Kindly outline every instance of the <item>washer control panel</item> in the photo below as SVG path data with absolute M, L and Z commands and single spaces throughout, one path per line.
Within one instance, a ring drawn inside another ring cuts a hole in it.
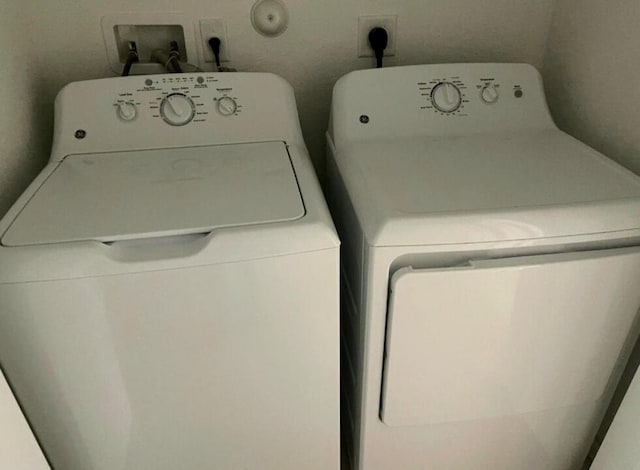
M 161 120 L 169 126 L 184 126 L 191 123 L 198 123 L 207 122 L 215 114 L 225 117 L 238 116 L 242 111 L 242 105 L 232 86 L 220 85 L 218 77 L 203 75 L 176 75 L 152 77 L 141 77 L 135 88 L 119 92 L 115 98 L 113 104 L 116 110 L 116 116 L 123 122 L 133 122 L 139 114 L 139 108 L 151 110 L 151 118 Z
M 302 140 L 293 89 L 286 81 L 276 75 L 268 73 L 242 73 L 201 72 L 197 73 L 166 74 L 120 77 L 74 82 L 63 88 L 56 99 L 56 114 L 52 158 L 59 159 L 71 153 L 91 153 L 156 148 L 209 145 L 243 142 L 270 141 L 297 142 Z

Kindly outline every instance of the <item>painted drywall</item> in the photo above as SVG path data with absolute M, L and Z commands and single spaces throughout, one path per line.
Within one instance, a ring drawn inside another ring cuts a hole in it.
M 0 100 L 0 178 L 0 215 L 3 214 L 45 163 L 51 138 L 50 113 L 51 105 L 40 98 L 44 94 L 43 83 L 39 76 L 40 70 L 35 66 L 36 58 L 28 33 L 30 24 L 21 2 L 14 0 L 1 0 L 0 5 Z
M 636 0 L 558 0 L 552 21 L 544 69 L 545 85 L 551 110 L 556 122 L 561 128 L 639 174 L 640 170 L 640 113 L 637 106 L 640 101 L 640 89 L 637 85 L 640 74 L 640 29 L 637 24 L 640 17 L 640 3 Z
M 0 3 L 0 81 L 0 156 L 0 215 L 5 211 L 45 163 L 50 131 L 44 122 L 36 118 L 43 113 L 38 100 L 39 88 L 33 65 L 36 58 L 30 48 L 30 41 L 27 34 L 28 22 L 18 2 L 14 0 L 5 0 Z M 4 377 L 0 369 L 0 469 L 39 470 L 50 469 Z
M 49 470 L 50 468 L 31 431 L 1 371 L 0 372 L 0 468 L 16 470 Z
M 527 62 L 541 67 L 554 0 L 325 0 L 319 1 L 283 0 L 289 12 L 289 28 L 279 37 L 269 39 L 254 32 L 249 16 L 253 0 L 183 0 L 178 2 L 165 0 L 63 0 L 52 2 L 19 2 L 15 0 L 2 0 L 19 6 L 21 16 L 28 18 L 28 31 L 36 32 L 37 45 L 27 58 L 36 62 L 35 80 L 12 79 L 10 90 L 1 103 L 6 110 L 22 100 L 38 100 L 43 110 L 42 119 L 34 131 L 46 136 L 50 132 L 54 96 L 67 82 L 114 75 L 108 65 L 100 22 L 104 15 L 126 12 L 182 12 L 195 23 L 201 18 L 221 18 L 226 20 L 232 57 L 230 65 L 242 71 L 269 71 L 281 75 L 294 86 L 304 135 L 316 166 L 321 170 L 324 159 L 324 133 L 327 124 L 332 86 L 340 76 L 352 70 L 371 66 L 372 60 L 357 57 L 357 17 L 361 15 L 398 14 L 397 55 L 385 62 L 389 65 L 412 64 L 433 62 L 488 61 Z M 34 157 L 33 152 L 41 149 L 20 141 L 20 134 L 3 120 L 0 131 L 11 148 L 10 157 L 3 155 L 0 165 L 0 212 L 5 210 L 7 201 L 12 200 L 33 174 L 33 169 L 44 162 L 42 155 Z M 9 76 L 22 67 L 21 58 L 14 56 Z M 13 33 L 6 33 L 1 48 L 6 49 Z
M 543 71 L 546 92 L 551 111 L 558 126 L 636 173 L 640 174 L 640 113 L 637 108 L 640 101 L 640 89 L 636 85 L 640 72 L 640 36 L 638 21 L 640 17 L 640 3 L 636 0 L 557 0 L 550 29 Z M 602 441 L 635 369 L 640 362 L 640 343 L 634 351 L 597 436 L 595 450 Z

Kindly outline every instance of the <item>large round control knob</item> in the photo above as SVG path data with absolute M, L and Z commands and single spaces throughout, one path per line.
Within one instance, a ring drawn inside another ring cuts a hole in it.
M 173 126 L 181 126 L 190 122 L 193 118 L 195 114 L 195 108 L 194 104 L 189 97 L 181 93 L 174 93 L 165 97 L 162 101 L 160 107 L 160 112 L 163 119 L 169 124 Z
M 461 91 L 453 83 L 447 82 L 441 82 L 434 87 L 431 92 L 431 100 L 434 107 L 438 110 L 445 113 L 450 113 L 454 112 L 460 108 L 462 101 Z
M 117 110 L 117 114 L 119 118 L 125 121 L 130 121 L 134 119 L 137 115 L 137 109 L 135 104 L 130 102 L 125 102 L 121 103 L 118 103 Z
M 237 108 L 237 103 L 233 98 L 227 97 L 221 97 L 217 102 L 217 106 L 218 112 L 224 116 L 228 116 L 232 115 L 236 112 Z
M 492 104 L 498 101 L 499 96 L 498 91 L 495 85 L 491 84 L 488 84 L 482 88 L 481 93 L 481 97 L 482 101 L 488 104 Z

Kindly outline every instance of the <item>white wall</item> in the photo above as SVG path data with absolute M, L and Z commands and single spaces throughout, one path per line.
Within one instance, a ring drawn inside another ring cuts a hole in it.
M 557 0 L 549 35 L 544 67 L 545 86 L 551 111 L 559 127 L 630 169 L 640 174 L 640 88 L 637 81 L 640 76 L 640 29 L 637 24 L 640 17 L 640 3 L 636 0 Z M 635 349 L 596 440 L 600 443 L 618 405 L 635 368 L 640 361 L 640 343 Z
M 397 56 L 388 60 L 387 65 L 465 61 L 507 61 L 528 62 L 541 67 L 554 0 L 321 0 L 317 1 L 283 0 L 289 10 L 290 22 L 288 30 L 278 38 L 266 38 L 253 31 L 248 15 L 254 0 L 72 0 L 25 2 L 2 0 L 20 6 L 22 15 L 29 22 L 28 30 L 37 36 L 36 46 L 27 59 L 36 62 L 37 80 L 12 80 L 11 90 L 3 95 L 0 104 L 5 110 L 22 100 L 32 101 L 36 96 L 44 111 L 45 119 L 34 130 L 48 137 L 51 124 L 53 100 L 56 93 L 67 82 L 110 75 L 100 24 L 102 15 L 131 11 L 178 12 L 188 15 L 195 22 L 201 18 L 221 18 L 226 19 L 232 55 L 231 66 L 243 71 L 269 71 L 282 75 L 294 86 L 306 141 L 316 165 L 321 168 L 324 157 L 324 131 L 326 127 L 332 87 L 337 78 L 354 69 L 370 67 L 372 59 L 358 59 L 356 52 L 356 28 L 358 15 L 398 14 Z M 33 170 L 44 162 L 38 146 L 28 145 L 20 137 L 29 126 L 22 126 L 18 132 L 4 119 L 0 124 L 5 147 L 0 162 L 0 214 L 33 174 Z M 16 57 L 8 68 L 3 66 L 4 75 L 24 75 L 22 62 Z M 8 40 L 17 32 L 15 27 L 11 32 L 4 32 L 3 50 L 7 48 Z
M 558 126 L 631 169 L 640 175 L 640 88 L 637 81 L 640 76 L 640 2 L 636 0 L 558 0 L 553 18 L 544 70 L 545 83 L 552 113 Z
M 40 99 L 44 84 L 35 65 L 35 58 L 27 32 L 30 25 L 21 3 L 16 0 L 1 0 L 0 5 L 0 167 L 0 214 L 4 213 L 46 161 L 51 135 L 48 119 L 52 114 L 51 103 Z
M 49 112 L 41 106 L 38 99 L 40 86 L 34 68 L 35 57 L 30 48 L 30 42 L 27 33 L 28 21 L 15 0 L 1 0 L 0 5 L 0 158 L 0 215 L 4 212 L 34 176 L 46 160 L 45 154 L 51 136 L 45 121 L 38 122 L 36 117 Z M 0 369 L 0 468 L 22 470 L 45 470 L 49 467 Z

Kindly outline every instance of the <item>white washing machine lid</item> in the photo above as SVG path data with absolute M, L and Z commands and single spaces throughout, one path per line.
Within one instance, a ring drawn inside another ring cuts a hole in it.
M 590 234 L 594 233 L 640 229 L 640 178 L 580 142 L 557 130 L 546 130 L 533 133 L 436 138 L 422 138 L 353 143 L 348 148 L 336 150 L 342 174 L 370 244 L 381 246 L 466 243 Z
M 297 180 L 284 142 L 255 143 L 78 155 L 70 155 L 61 162 L 26 203 L 2 237 L 2 243 L 7 246 L 20 246 L 92 240 L 107 242 L 130 239 L 205 233 L 217 228 L 289 221 L 302 217 L 305 211 Z

